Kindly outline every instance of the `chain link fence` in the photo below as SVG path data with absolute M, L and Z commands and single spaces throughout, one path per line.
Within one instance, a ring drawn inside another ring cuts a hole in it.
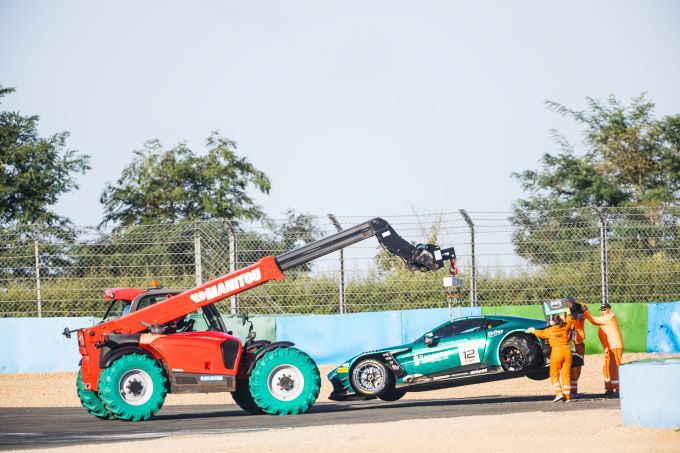
M 383 216 L 403 238 L 413 242 L 431 242 L 456 248 L 460 277 L 464 279 L 463 304 L 475 306 L 530 304 L 570 295 L 590 303 L 608 300 L 613 303 L 680 300 L 680 209 L 627 208 L 603 210 L 587 209 L 550 211 L 529 214 L 504 212 L 490 213 L 460 211 L 402 216 Z M 235 224 L 224 220 L 155 225 L 141 225 L 123 229 L 78 228 L 70 230 L 0 229 L 0 316 L 100 316 L 105 310 L 104 289 L 120 287 L 148 287 L 153 279 L 167 287 L 188 288 L 252 263 L 267 255 L 276 255 L 363 222 L 367 217 L 303 217 Z M 413 274 L 397 258 L 381 249 L 375 240 L 369 239 L 287 272 L 284 280 L 270 283 L 217 303 L 223 312 L 243 312 L 265 314 L 334 313 L 444 307 L 446 293 L 441 281 L 446 271 Z

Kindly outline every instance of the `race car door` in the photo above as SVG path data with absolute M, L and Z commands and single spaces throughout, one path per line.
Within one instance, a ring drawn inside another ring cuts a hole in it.
M 419 343 L 413 350 L 413 373 L 424 375 L 448 374 L 480 368 L 486 345 L 486 322 L 484 318 L 466 318 L 448 323 L 432 332 L 435 343 L 429 347 L 424 341 Z

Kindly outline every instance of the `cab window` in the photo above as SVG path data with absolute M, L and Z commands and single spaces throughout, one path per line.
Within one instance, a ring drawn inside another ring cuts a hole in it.
M 104 322 L 119 318 L 128 314 L 131 306 L 131 302 L 126 300 L 113 300 L 111 308 L 107 316 L 99 322 Z
M 165 300 L 170 295 L 162 294 L 157 294 L 155 295 L 148 295 L 142 298 L 138 303 L 136 310 L 140 310 L 154 304 L 159 301 Z
M 198 309 L 198 310 L 187 315 L 184 320 L 186 324 L 190 325 L 190 330 L 185 331 L 202 331 L 215 330 L 212 321 L 211 317 L 209 317 L 207 312 L 205 312 L 203 308 Z
M 210 331 L 222 331 L 220 323 L 216 318 L 211 311 L 202 307 L 191 313 L 174 321 L 170 322 L 165 325 L 169 327 L 170 332 L 187 332 Z M 137 310 L 145 308 L 158 302 L 166 299 L 169 295 L 163 294 L 147 295 L 137 303 Z

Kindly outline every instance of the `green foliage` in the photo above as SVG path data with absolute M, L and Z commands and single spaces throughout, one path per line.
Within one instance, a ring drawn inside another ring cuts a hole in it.
M 266 217 L 263 221 L 264 231 L 238 231 L 239 243 L 237 261 L 239 267 L 249 265 L 268 255 L 278 255 L 293 250 L 318 239 L 320 234 L 319 228 L 315 225 L 313 217 L 309 214 L 297 213 L 290 208 L 286 213 L 286 220 L 279 224 Z M 312 264 L 308 263 L 287 271 L 287 275 L 310 271 Z
M 58 133 L 46 138 L 39 136 L 38 129 L 39 116 L 23 116 L 17 112 L 1 111 L 0 116 L 0 225 L 30 224 L 34 225 L 61 226 L 66 230 L 69 223 L 68 219 L 58 215 L 50 209 L 58 200 L 61 195 L 78 188 L 74 175 L 89 170 L 89 156 L 81 154 L 74 150 L 66 150 L 67 132 Z M 14 88 L 3 88 L 0 84 L 0 99 L 13 92 Z
M 680 114 L 657 119 L 653 115 L 655 106 L 642 95 L 626 106 L 612 95 L 605 102 L 587 98 L 588 110 L 579 111 L 573 110 L 554 102 L 547 101 L 548 108 L 577 122 L 583 129 L 583 150 L 579 153 L 566 138 L 553 130 L 553 136 L 559 149 L 558 154 L 546 154 L 541 158 L 542 169 L 513 173 L 529 196 L 515 202 L 511 222 L 517 227 L 512 237 L 517 253 L 537 264 L 549 264 L 564 261 L 562 255 L 569 250 L 571 260 L 582 261 L 585 257 L 597 252 L 600 220 L 590 207 L 601 208 L 641 206 L 656 208 L 644 211 L 650 215 L 637 218 L 636 223 L 654 228 L 663 217 L 668 224 L 668 207 L 677 205 L 680 200 Z M 628 214 L 604 219 L 614 231 L 627 226 Z
M 257 219 L 263 216 L 261 209 L 257 206 L 247 192 L 251 186 L 263 193 L 268 193 L 271 186 L 269 178 L 262 172 L 254 167 L 247 159 L 236 154 L 236 143 L 213 132 L 206 141 L 207 152 L 205 156 L 196 155 L 184 142 L 168 150 L 164 150 L 159 140 L 152 140 L 146 143 L 144 149 L 136 151 L 133 161 L 124 168 L 120 177 L 115 184 L 107 184 L 99 200 L 104 206 L 105 213 L 102 224 L 113 222 L 123 226 L 142 223 L 159 223 L 189 220 L 218 218 L 237 219 Z
M 601 299 L 599 280 L 600 263 L 595 260 L 579 263 L 561 263 L 531 272 L 518 272 L 511 275 L 482 273 L 478 277 L 478 301 L 481 306 L 520 305 L 535 305 L 542 301 L 559 298 L 571 295 L 586 303 L 598 303 Z M 442 273 L 412 273 L 407 270 L 399 270 L 387 276 L 368 274 L 362 278 L 348 281 L 346 291 L 347 311 L 352 312 L 430 308 L 445 308 L 445 291 L 441 283 Z M 339 312 L 338 278 L 306 273 L 288 275 L 283 280 L 266 284 L 238 295 L 240 311 L 258 314 L 306 313 L 329 314 Z M 615 303 L 629 303 L 669 301 L 677 299 L 680 287 L 677 277 L 680 273 L 680 262 L 663 253 L 632 259 L 628 251 L 611 251 L 609 266 L 609 300 Z M 102 315 L 106 307 L 101 287 L 147 287 L 149 279 L 133 277 L 106 278 L 102 275 L 88 274 L 81 284 L 74 286 L 74 280 L 69 278 L 50 278 L 43 282 L 43 313 L 48 316 L 75 316 Z M 28 281 L 26 285 L 12 285 L 7 292 L 0 292 L 0 300 L 4 316 L 35 316 L 35 289 Z M 193 285 L 193 275 L 186 275 L 184 279 L 165 281 L 166 286 L 189 287 Z M 226 300 L 216 303 L 223 313 L 229 313 L 231 301 Z M 463 289 L 463 306 L 469 306 L 469 287 Z M 26 302 L 16 304 L 10 313 L 9 300 Z M 462 274 L 462 278 L 468 284 L 470 275 Z

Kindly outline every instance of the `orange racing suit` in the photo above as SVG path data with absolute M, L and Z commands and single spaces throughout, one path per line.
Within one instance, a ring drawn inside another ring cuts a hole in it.
M 575 310 L 572 312 L 575 349 L 574 353 L 584 361 L 585 357 L 585 345 L 584 341 L 586 337 L 585 332 L 585 313 L 588 309 L 586 305 L 579 302 L 580 310 Z M 573 395 L 578 393 L 578 381 L 583 367 L 581 366 L 571 368 L 571 391 Z
M 534 335 L 539 338 L 547 339 L 551 347 L 550 364 L 550 379 L 557 396 L 564 395 L 566 400 L 571 400 L 571 381 L 570 370 L 572 362 L 572 358 L 571 349 L 569 343 L 572 324 L 572 317 L 567 314 L 565 326 L 554 325 L 547 328 L 535 331 Z
M 605 390 L 619 392 L 619 367 L 621 363 L 624 346 L 623 341 L 616 317 L 613 312 L 602 316 L 592 316 L 589 312 L 585 312 L 586 318 L 593 324 L 599 326 L 598 335 L 603 346 L 605 355 L 604 359 L 603 374 Z

